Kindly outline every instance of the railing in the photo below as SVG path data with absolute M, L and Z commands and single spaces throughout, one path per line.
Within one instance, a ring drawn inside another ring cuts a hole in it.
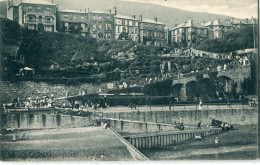
M 43 20 L 35 19 L 28 19 L 27 22 L 30 23 L 36 24 L 41 23 L 48 25 L 54 25 L 54 21 Z
M 126 140 L 112 128 L 109 128 L 121 141 L 125 144 L 131 154 L 135 160 L 140 161 L 148 161 L 150 160 L 137 149 L 131 144 Z

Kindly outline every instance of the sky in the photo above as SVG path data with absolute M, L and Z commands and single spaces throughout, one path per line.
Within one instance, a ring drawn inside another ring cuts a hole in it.
M 183 10 L 198 12 L 205 12 L 209 13 L 225 15 L 234 17 L 239 18 L 251 18 L 252 16 L 256 18 L 257 17 L 258 9 L 258 0 L 121 0 L 124 1 L 128 1 L 146 3 L 158 4 L 164 6 L 175 8 L 177 8 Z

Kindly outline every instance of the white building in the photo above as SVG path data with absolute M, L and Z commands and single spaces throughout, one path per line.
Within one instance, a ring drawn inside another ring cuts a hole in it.
M 127 39 L 135 41 L 139 41 L 138 35 L 139 31 L 138 26 L 138 21 L 135 17 L 135 15 L 133 15 L 133 17 L 124 16 L 120 15 L 115 15 L 115 37 L 116 41 L 118 39 L 128 40 Z

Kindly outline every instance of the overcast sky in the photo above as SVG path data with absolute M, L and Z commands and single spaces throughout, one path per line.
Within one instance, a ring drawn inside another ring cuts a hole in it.
M 230 16 L 238 18 L 251 18 L 252 16 L 256 18 L 257 17 L 258 5 L 258 0 L 121 0 L 124 1 L 132 1 L 146 3 L 150 3 L 162 5 L 164 6 L 176 8 L 184 10 L 199 12 L 205 12 L 217 14 L 221 14 Z

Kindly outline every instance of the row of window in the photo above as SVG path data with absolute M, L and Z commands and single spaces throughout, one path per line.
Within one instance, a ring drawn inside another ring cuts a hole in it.
M 108 17 L 110 16 L 104 17 L 95 15 L 93 16 L 92 16 L 91 20 L 94 21 L 112 21 L 113 17 Z
M 165 36 L 166 35 L 159 32 L 144 32 L 144 36 L 148 37 L 152 37 L 152 36 L 156 38 L 164 38 Z
M 41 11 L 46 10 L 44 11 L 50 12 L 51 10 L 51 8 L 49 7 L 44 7 L 36 6 L 38 7 L 34 6 L 36 7 L 30 6 L 28 6 L 28 11 L 33 11 L 33 10 L 37 11 Z
M 93 38 L 105 39 L 109 39 L 112 38 L 112 33 L 105 33 L 105 34 L 101 32 L 97 33 L 94 32 L 92 35 Z
M 144 24 L 140 26 L 142 27 L 140 28 L 143 28 L 150 29 L 148 28 L 153 29 L 164 30 L 164 25 L 160 25 L 148 24 Z
M 87 20 L 87 18 L 83 16 L 73 16 L 69 15 L 68 17 L 68 15 L 64 15 L 63 18 L 66 19 L 71 18 L 69 19 L 75 20 L 79 19 L 83 20 Z
M 112 29 L 112 25 L 110 24 L 104 24 L 106 25 L 102 28 L 103 25 L 102 24 L 96 25 L 98 24 L 93 24 L 92 26 L 93 30 L 99 29 L 99 30 L 103 29 L 110 30 Z
M 138 34 L 138 29 L 136 26 L 135 28 L 131 27 L 120 26 L 116 26 L 116 32 L 119 33 L 125 32 L 126 33 L 134 34 Z
M 123 20 L 117 20 L 117 24 L 127 25 L 136 26 L 137 26 L 137 21 Z

